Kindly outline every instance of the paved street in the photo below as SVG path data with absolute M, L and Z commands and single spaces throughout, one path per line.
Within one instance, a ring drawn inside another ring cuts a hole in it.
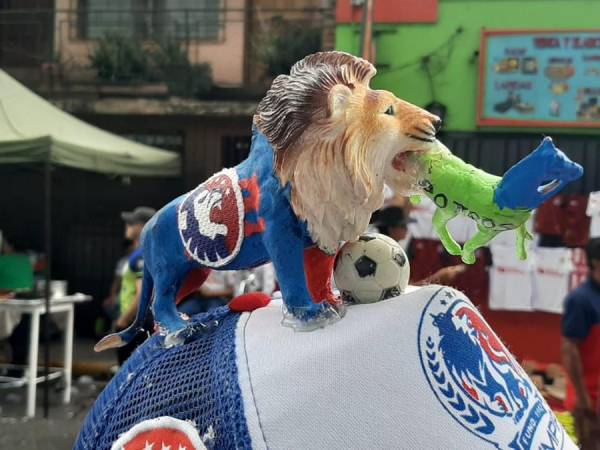
M 51 382 L 49 419 L 43 419 L 43 388 L 39 384 L 37 392 L 37 410 L 35 419 L 22 418 L 25 412 L 26 394 L 25 388 L 0 389 L 0 449 L 7 450 L 17 449 L 38 450 L 67 450 L 72 448 L 81 424 L 94 401 L 110 377 L 109 367 L 115 363 L 114 352 L 96 354 L 92 350 L 93 340 L 79 339 L 74 342 L 74 371 L 72 391 L 72 402 L 68 405 L 63 405 L 61 401 L 62 386 L 59 380 Z M 60 357 L 60 343 L 52 344 L 52 361 Z
M 25 396 L 24 389 L 12 389 L 0 391 L 1 416 L 0 421 L 0 448 L 4 449 L 53 450 L 60 450 L 71 449 L 85 415 L 106 382 L 96 383 L 88 377 L 84 377 L 82 382 L 76 382 L 73 387 L 73 395 L 72 402 L 68 405 L 61 405 L 61 393 L 58 385 L 53 386 L 50 393 L 50 419 L 43 419 L 42 403 L 43 393 L 42 387 L 38 388 L 38 405 L 35 419 L 25 419 L 21 417 L 25 407 Z

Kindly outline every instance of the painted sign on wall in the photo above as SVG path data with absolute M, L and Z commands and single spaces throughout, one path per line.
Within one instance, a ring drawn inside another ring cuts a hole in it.
M 480 63 L 480 82 L 478 112 L 478 126 L 546 126 L 569 127 L 600 127 L 600 30 L 483 30 L 481 40 Z

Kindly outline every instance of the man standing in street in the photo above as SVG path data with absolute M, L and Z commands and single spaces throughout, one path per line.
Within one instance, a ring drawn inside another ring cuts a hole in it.
M 573 413 L 576 430 L 580 445 L 583 450 L 600 450 L 600 424 L 598 416 L 598 402 L 600 371 L 600 238 L 594 238 L 589 241 L 586 249 L 587 259 L 590 272 L 588 280 L 575 290 L 569 294 L 565 300 L 562 327 L 563 342 L 562 347 L 563 363 L 569 376 L 565 406 Z
M 131 241 L 133 250 L 124 266 L 121 278 L 121 286 L 119 294 L 119 316 L 115 325 L 116 331 L 120 331 L 128 327 L 134 320 L 138 309 L 142 286 L 143 264 L 143 250 L 140 244 L 141 233 L 144 226 L 156 212 L 153 208 L 143 207 L 136 207 L 133 211 L 120 213 L 125 225 L 125 238 Z M 139 345 L 144 342 L 147 337 L 147 333 L 140 333 L 131 343 L 117 349 L 118 361 L 121 366 L 124 362 Z M 153 320 L 150 316 L 143 326 L 148 331 L 152 331 Z

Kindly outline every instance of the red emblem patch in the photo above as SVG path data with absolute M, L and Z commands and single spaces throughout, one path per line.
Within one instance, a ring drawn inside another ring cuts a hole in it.
M 123 435 L 112 445 L 111 450 L 206 450 L 206 447 L 202 441 L 197 430 L 191 423 L 171 417 L 166 416 L 144 421 L 136 425 Z

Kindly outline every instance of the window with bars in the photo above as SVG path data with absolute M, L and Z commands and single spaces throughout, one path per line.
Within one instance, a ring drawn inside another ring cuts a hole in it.
M 117 34 L 145 39 L 173 38 L 183 40 L 218 40 L 222 23 L 221 14 L 221 0 L 79 0 L 78 13 L 78 27 L 79 37 L 85 39 L 98 39 L 108 34 Z

